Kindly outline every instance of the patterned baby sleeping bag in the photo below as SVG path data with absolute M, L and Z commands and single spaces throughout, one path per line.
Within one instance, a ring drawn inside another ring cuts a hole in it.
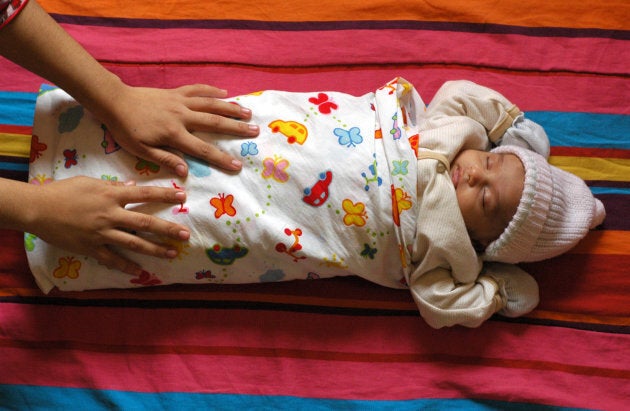
M 398 77 L 375 91 L 359 97 L 337 92 L 296 93 L 270 90 L 232 98 L 228 101 L 253 109 L 253 120 L 262 130 L 257 138 L 246 139 L 203 133 L 197 134 L 244 161 L 240 173 L 228 173 L 185 155 L 190 175 L 183 180 L 156 164 L 129 154 L 119 146 L 106 127 L 59 88 L 43 87 L 37 99 L 29 177 L 30 183 L 40 185 L 81 174 L 104 180 L 135 181 L 139 184 L 181 188 L 187 192 L 187 202 L 176 206 L 163 204 L 133 204 L 127 208 L 177 222 L 191 228 L 191 239 L 186 242 L 155 238 L 177 249 L 180 255 L 170 260 L 119 251 L 143 266 L 143 275 L 136 277 L 108 269 L 90 258 L 73 254 L 48 244 L 28 232 L 24 236 L 30 266 L 39 286 L 47 293 L 55 286 L 62 290 L 80 290 L 102 288 L 122 288 L 177 283 L 252 283 L 356 275 L 385 286 L 399 288 L 405 287 L 404 272 L 411 269 L 409 247 L 414 239 L 417 215 L 416 196 L 418 134 L 413 130 L 424 110 L 424 104 L 411 84 Z

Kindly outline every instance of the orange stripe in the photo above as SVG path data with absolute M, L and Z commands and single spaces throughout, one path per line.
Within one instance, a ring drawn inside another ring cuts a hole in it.
M 531 318 L 547 320 L 554 320 L 566 322 L 570 322 L 590 324 L 598 324 L 620 326 L 630 326 L 630 317 L 606 316 L 600 316 L 571 313 L 564 313 L 542 310 L 537 309 L 525 316 L 527 318 Z
M 590 231 L 587 235 L 579 244 L 568 252 L 572 254 L 601 254 L 630 255 L 630 231 L 602 230 L 604 231 Z
M 234 293 L 224 292 L 210 292 L 206 291 L 194 292 L 162 291 L 142 289 L 147 292 L 139 292 L 135 290 L 94 290 L 73 293 L 69 292 L 63 293 L 64 298 L 70 298 L 74 300 L 87 300 L 126 299 L 141 301 L 238 301 L 259 303 L 290 304 L 308 306 L 342 308 L 358 308 L 363 309 L 413 311 L 417 309 L 415 303 L 410 299 L 406 301 L 387 301 L 355 300 L 347 298 L 340 299 L 319 297 L 288 295 L 249 293 L 238 292 Z M 0 297 L 20 296 L 25 297 L 40 297 L 46 299 L 38 288 L 0 288 Z M 52 298 L 58 297 L 56 290 L 48 296 Z
M 160 2 L 113 0 L 102 2 L 88 2 L 81 0 L 41 0 L 40 4 L 50 13 L 85 16 L 175 20 L 182 19 L 210 19 L 214 20 L 235 19 L 270 21 L 328 21 L 351 20 L 409 20 L 463 22 L 468 23 L 489 23 L 531 27 L 555 27 L 617 29 L 627 30 L 630 26 L 627 18 L 630 13 L 630 3 L 626 0 L 589 1 L 573 2 L 569 8 L 565 2 L 544 0 L 524 0 L 506 3 L 507 7 L 501 7 L 495 2 L 472 2 L 468 0 L 446 0 L 427 2 L 393 2 L 389 0 L 363 0 L 359 2 L 344 2 L 336 0 L 306 0 L 292 3 L 288 7 L 286 2 L 274 0 L 258 0 L 254 8 L 242 1 L 222 2 L 220 6 L 204 0 L 189 0 L 184 7 L 181 2 Z

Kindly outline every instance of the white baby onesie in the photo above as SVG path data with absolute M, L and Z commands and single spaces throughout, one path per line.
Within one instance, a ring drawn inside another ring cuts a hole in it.
M 188 156 L 189 176 L 184 180 L 157 165 L 129 154 L 118 146 L 106 128 L 61 89 L 43 87 L 37 100 L 29 181 L 39 185 L 79 175 L 118 181 L 134 180 L 139 184 L 181 188 L 187 192 L 187 201 L 180 205 L 150 204 L 132 205 L 128 208 L 180 223 L 192 229 L 188 242 L 158 239 L 180 250 L 178 257 L 169 260 L 123 252 L 146 270 L 139 278 L 108 269 L 90 258 L 73 254 L 48 244 L 31 234 L 24 234 L 30 267 L 40 288 L 47 293 L 55 286 L 62 290 L 120 288 L 177 283 L 246 283 L 356 275 L 388 287 L 405 288 L 405 276 L 411 268 L 409 248 L 413 243 L 417 220 L 416 193 L 418 136 L 413 130 L 425 106 L 412 85 L 398 77 L 374 92 L 358 97 L 336 92 L 297 93 L 268 91 L 232 98 L 232 102 L 251 108 L 254 114 L 252 122 L 262 126 L 259 137 L 248 140 L 208 134 L 200 134 L 234 156 L 242 158 L 244 166 L 240 173 L 226 173 Z

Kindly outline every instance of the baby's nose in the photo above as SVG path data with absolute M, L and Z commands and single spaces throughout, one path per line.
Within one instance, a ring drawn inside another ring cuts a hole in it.
M 484 176 L 483 172 L 478 168 L 473 166 L 474 167 L 470 167 L 467 171 L 467 181 L 470 186 L 474 186 L 483 182 L 485 177 Z

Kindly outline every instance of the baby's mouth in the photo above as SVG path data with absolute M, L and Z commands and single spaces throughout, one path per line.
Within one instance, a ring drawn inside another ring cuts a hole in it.
M 455 188 L 457 188 L 458 184 L 460 180 L 461 174 L 461 169 L 458 165 L 451 170 L 451 179 Z

